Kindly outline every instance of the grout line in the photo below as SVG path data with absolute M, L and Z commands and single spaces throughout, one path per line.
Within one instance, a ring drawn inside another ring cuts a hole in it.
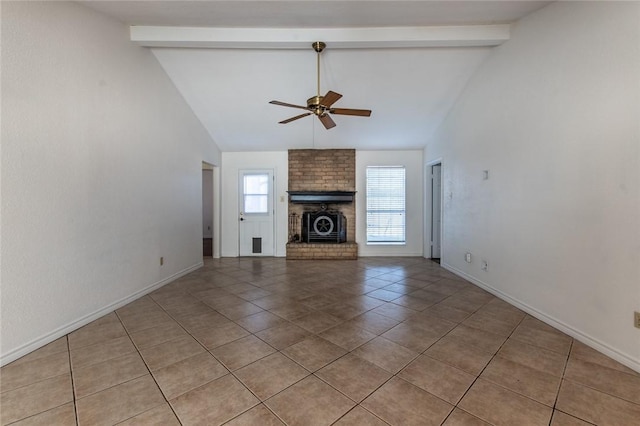
M 69 343 L 68 334 L 64 337 L 67 345 L 67 349 L 69 364 L 72 392 L 73 398 L 73 402 L 75 421 L 76 425 L 80 424 L 79 423 L 77 407 L 77 402 L 75 386 L 74 378 L 73 367 L 71 360 L 71 352 Z

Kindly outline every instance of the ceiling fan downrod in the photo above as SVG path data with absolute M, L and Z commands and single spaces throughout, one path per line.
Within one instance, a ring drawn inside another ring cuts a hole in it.
M 317 95 L 318 99 L 319 99 L 321 95 L 320 86 L 320 55 L 326 46 L 325 42 L 317 41 L 312 44 L 313 49 L 317 52 Z

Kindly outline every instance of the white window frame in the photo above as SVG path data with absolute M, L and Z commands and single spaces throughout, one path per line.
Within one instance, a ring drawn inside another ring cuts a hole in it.
M 406 166 L 366 166 L 366 245 L 406 245 Z M 376 190 L 389 191 L 388 195 L 373 197 Z M 385 172 L 388 178 L 385 182 Z M 386 221 L 386 226 L 381 224 Z M 401 182 L 399 179 L 401 170 Z M 387 186 L 381 189 L 380 186 Z M 393 172 L 398 172 L 395 176 Z

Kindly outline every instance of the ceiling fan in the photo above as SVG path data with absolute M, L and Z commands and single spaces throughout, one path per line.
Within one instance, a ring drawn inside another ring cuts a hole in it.
M 346 115 L 369 117 L 372 110 L 339 108 L 332 108 L 332 105 L 342 97 L 342 95 L 329 90 L 325 96 L 320 96 L 320 54 L 327 45 L 323 42 L 313 42 L 312 47 L 317 53 L 317 95 L 312 97 L 307 100 L 307 106 L 296 105 L 279 101 L 273 100 L 269 102 L 271 104 L 307 110 L 307 112 L 279 122 L 279 124 L 285 124 L 310 115 L 315 114 L 327 130 L 337 126 L 329 114 Z

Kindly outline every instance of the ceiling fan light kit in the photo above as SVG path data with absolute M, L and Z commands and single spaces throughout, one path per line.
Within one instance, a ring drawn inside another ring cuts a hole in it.
M 331 108 L 334 103 L 340 99 L 342 95 L 332 91 L 328 91 L 325 96 L 320 96 L 320 55 L 327 45 L 324 42 L 318 41 L 312 44 L 312 47 L 317 54 L 317 95 L 307 99 L 306 106 L 297 105 L 274 100 L 270 101 L 270 104 L 307 110 L 308 112 L 280 121 L 279 124 L 286 124 L 299 119 L 313 114 L 317 116 L 326 129 L 330 129 L 337 126 L 329 114 L 358 116 L 367 117 L 371 116 L 371 110 L 340 108 Z

